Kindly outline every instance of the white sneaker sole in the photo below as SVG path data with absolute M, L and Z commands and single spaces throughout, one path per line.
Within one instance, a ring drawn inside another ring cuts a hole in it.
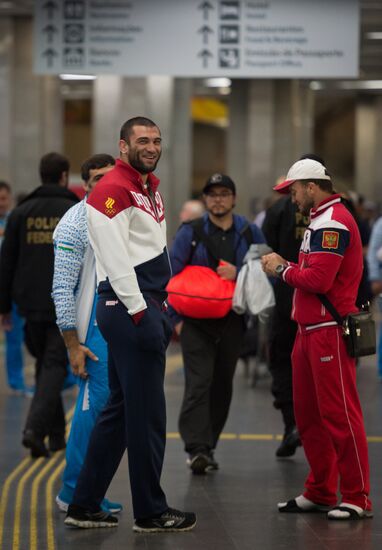
M 108 528 L 117 527 L 118 523 L 99 522 L 80 520 L 75 520 L 77 519 L 71 517 L 67 517 L 64 521 L 65 525 L 80 528 L 86 529 L 93 528 Z
M 196 520 L 195 523 L 187 527 L 183 528 L 162 528 L 158 527 L 152 528 L 146 528 L 140 527 L 136 525 L 133 525 L 133 531 L 137 533 L 148 533 L 169 532 L 184 532 L 192 530 L 195 526 L 196 524 Z

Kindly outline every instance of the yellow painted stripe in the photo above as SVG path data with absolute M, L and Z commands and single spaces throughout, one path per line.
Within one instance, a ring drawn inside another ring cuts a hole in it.
M 62 459 L 63 454 L 64 450 L 56 453 L 54 457 L 50 459 L 47 463 L 41 470 L 38 474 L 33 481 L 32 486 L 31 492 L 30 515 L 30 550 L 38 550 L 38 535 L 37 522 L 38 500 L 38 496 L 40 484 L 44 476 L 54 467 L 58 460 Z
M 23 495 L 24 491 L 25 485 L 28 480 L 32 475 L 40 466 L 45 459 L 43 458 L 38 458 L 34 463 L 23 475 L 20 479 L 17 487 L 14 517 L 13 542 L 12 550 L 19 550 L 20 546 L 20 532 L 21 516 Z
M 183 364 L 182 353 L 177 353 L 179 354 L 172 355 L 166 358 L 166 375 L 170 375 L 179 370 L 182 368 Z
M 63 458 L 57 467 L 53 471 L 50 475 L 47 481 L 46 489 L 45 493 L 46 523 L 47 528 L 46 532 L 47 540 L 47 550 L 55 550 L 54 524 L 53 519 L 53 490 L 54 484 L 57 478 L 62 472 L 66 464 L 65 458 Z M 73 422 L 68 422 L 66 428 L 66 435 L 68 439 L 71 428 Z M 70 418 L 72 418 L 74 412 L 75 406 L 73 406 L 71 410 L 70 409 L 71 414 Z M 37 550 L 37 548 L 33 549 L 30 550 Z M 63 450 L 61 456 L 61 458 L 63 454 Z
M 271 440 L 281 441 L 283 437 L 281 434 L 246 434 L 226 433 L 222 433 L 220 437 L 221 440 L 232 440 L 255 441 L 273 441 Z M 367 438 L 368 442 L 381 443 L 382 441 L 382 436 L 368 436 Z M 177 432 L 167 432 L 167 439 L 180 439 L 180 434 Z
M 238 438 L 241 440 L 273 440 L 274 438 L 275 437 L 271 434 L 239 434 Z
M 68 411 L 65 416 L 67 422 L 69 422 L 72 418 L 74 414 L 75 406 L 74 404 Z
M 4 524 L 5 514 L 7 507 L 10 488 L 13 481 L 25 467 L 29 465 L 32 461 L 31 457 L 26 457 L 8 476 L 5 481 L 3 487 L 1 496 L 0 507 L 0 548 L 2 548 L 2 543 L 4 528 Z
M 220 437 L 220 439 L 225 440 L 233 440 L 238 438 L 238 435 L 233 433 L 222 433 Z
M 56 468 L 49 478 L 46 487 L 45 499 L 46 505 L 46 520 L 47 530 L 46 534 L 47 538 L 47 543 L 46 550 L 55 550 L 54 524 L 53 519 L 53 503 L 54 499 L 53 494 L 53 490 L 55 482 L 58 477 L 64 469 L 66 462 L 64 458 Z
M 168 432 L 167 435 L 167 439 L 180 439 L 180 434 L 175 432 Z

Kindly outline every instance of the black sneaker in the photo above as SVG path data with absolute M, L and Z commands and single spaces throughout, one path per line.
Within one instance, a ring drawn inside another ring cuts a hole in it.
M 33 430 L 27 429 L 23 433 L 22 445 L 27 448 L 31 450 L 31 454 L 32 458 L 47 457 L 51 456 L 49 452 L 45 445 L 44 441 L 42 437 L 37 436 Z
M 295 454 L 296 450 L 301 445 L 301 441 L 296 427 L 292 427 L 294 428 L 285 433 L 282 441 L 276 452 L 276 456 L 279 458 L 283 458 L 292 456 Z
M 56 435 L 52 436 L 49 436 L 49 448 L 51 452 L 56 452 L 62 450 L 66 448 L 66 443 L 65 436 L 63 435 Z
M 201 475 L 205 474 L 206 470 L 210 465 L 210 459 L 208 455 L 203 453 L 199 453 L 192 455 L 186 460 L 187 464 L 195 475 Z
M 92 512 L 74 504 L 70 504 L 67 513 L 64 523 L 69 526 L 80 528 L 97 528 L 118 527 L 118 519 L 114 516 L 101 510 L 98 512 Z
M 208 454 L 208 458 L 209 462 L 207 468 L 208 471 L 214 471 L 219 470 L 219 465 L 215 459 L 212 451 L 211 450 Z
M 164 513 L 157 517 L 145 519 L 136 520 L 133 527 L 133 531 L 142 533 L 153 532 L 182 532 L 192 530 L 196 524 L 196 515 L 192 513 L 183 512 L 169 507 Z

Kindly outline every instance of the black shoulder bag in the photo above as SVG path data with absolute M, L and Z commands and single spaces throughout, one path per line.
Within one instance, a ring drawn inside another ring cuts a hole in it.
M 349 314 L 345 317 L 341 317 L 337 310 L 326 296 L 322 294 L 316 294 L 321 302 L 327 309 L 339 326 L 343 327 L 343 334 L 348 352 L 351 357 L 360 357 L 376 354 L 376 332 L 375 323 L 372 318 L 372 314 L 367 310 Z

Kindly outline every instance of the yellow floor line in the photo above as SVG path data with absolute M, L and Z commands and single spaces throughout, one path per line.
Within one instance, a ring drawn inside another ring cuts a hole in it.
M 46 506 L 46 520 L 47 530 L 46 534 L 47 538 L 47 543 L 46 550 L 55 550 L 54 522 L 53 519 L 53 505 L 54 499 L 53 494 L 53 490 L 55 482 L 58 477 L 64 469 L 66 462 L 64 458 L 61 462 L 52 473 L 47 481 L 45 498 Z
M 0 548 L 2 548 L 2 543 L 4 528 L 4 524 L 5 514 L 7 507 L 10 488 L 13 481 L 25 467 L 33 461 L 30 457 L 26 457 L 11 473 L 6 479 L 4 483 L 1 496 L 0 507 Z
M 4 521 L 7 508 L 10 488 L 13 481 L 20 473 L 24 468 L 28 466 L 28 468 L 18 482 L 16 496 L 14 521 L 13 545 L 12 550 L 18 550 L 20 542 L 20 524 L 21 520 L 22 498 L 25 484 L 41 463 L 43 459 L 41 458 L 34 461 L 29 457 L 25 457 L 18 465 L 8 476 L 4 483 L 0 503 L 0 549 L 1 547 L 4 530 Z M 66 421 L 69 422 L 73 416 L 75 408 L 73 405 L 66 414 Z
M 254 441 L 273 441 L 271 440 L 281 441 L 284 437 L 280 434 L 246 434 L 226 433 L 222 433 L 220 437 L 221 440 L 231 440 Z M 382 436 L 368 436 L 367 439 L 368 442 L 377 443 L 382 443 Z M 167 432 L 167 439 L 180 439 L 180 434 L 177 432 Z
M 239 434 L 237 439 L 244 440 L 272 440 L 276 437 L 275 436 L 271 434 Z
M 169 439 L 180 439 L 180 434 L 176 432 L 168 432 L 166 436 L 168 440 Z
M 166 375 L 170 375 L 177 371 L 181 369 L 183 365 L 182 355 L 183 354 L 179 353 L 178 354 L 172 355 L 166 358 Z
M 21 516 L 23 495 L 24 491 L 25 485 L 28 480 L 32 475 L 40 466 L 45 459 L 43 458 L 38 458 L 34 463 L 24 474 L 20 479 L 17 487 L 15 508 L 14 517 L 13 540 L 12 550 L 19 550 L 20 546 L 20 532 Z
M 33 481 L 32 486 L 31 492 L 30 513 L 30 550 L 38 550 L 38 532 L 37 523 L 38 501 L 38 497 L 40 484 L 45 475 L 54 467 L 58 460 L 61 460 L 63 455 L 63 451 L 61 451 L 56 453 L 54 457 L 50 459 L 47 463 L 41 470 L 38 474 Z

